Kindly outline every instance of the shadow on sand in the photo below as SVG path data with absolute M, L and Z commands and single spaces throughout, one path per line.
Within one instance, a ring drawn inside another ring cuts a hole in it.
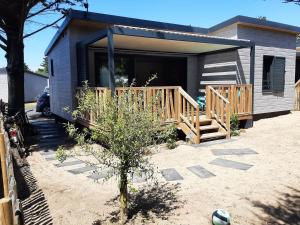
M 140 188 L 137 192 L 130 194 L 129 201 L 129 210 L 128 223 L 137 222 L 137 224 L 143 223 L 148 221 L 151 224 L 153 224 L 155 219 L 163 220 L 167 220 L 169 216 L 173 215 L 175 210 L 182 207 L 185 203 L 184 201 L 179 199 L 178 193 L 180 190 L 179 184 L 167 184 L 169 183 L 159 184 L 158 183 L 151 185 L 146 185 Z M 93 225 L 99 225 L 111 223 L 118 223 L 120 210 L 116 210 L 112 212 L 105 218 L 94 222 Z M 105 203 L 108 205 L 114 207 L 118 207 L 119 202 L 118 196 Z
M 265 204 L 260 201 L 253 201 L 252 203 L 254 207 L 259 208 L 268 216 L 264 217 L 260 215 L 255 214 L 261 221 L 265 221 L 264 225 L 265 224 L 275 225 L 278 224 L 285 224 L 300 225 L 300 190 L 290 187 L 286 187 L 289 189 L 288 193 L 280 193 L 280 197 L 278 198 L 277 203 L 276 205 L 271 205 Z

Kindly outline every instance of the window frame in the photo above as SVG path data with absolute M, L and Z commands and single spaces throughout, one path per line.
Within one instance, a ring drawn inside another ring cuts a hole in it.
M 51 72 L 51 76 L 54 76 L 54 64 L 53 59 L 50 59 L 50 64 Z
M 285 84 L 286 66 L 286 60 L 287 58 L 283 56 L 269 55 L 263 55 L 262 65 L 262 94 L 271 94 L 275 95 L 279 94 L 284 93 L 285 88 Z M 273 79 L 274 73 L 274 66 L 275 68 L 274 62 L 276 62 L 276 59 L 284 59 L 285 63 L 284 68 L 284 86 L 282 91 L 278 91 L 280 92 L 274 90 L 274 86 L 273 82 L 274 78 Z M 267 89 L 263 89 L 264 87 L 264 73 L 265 69 L 264 64 L 265 66 L 265 57 L 273 57 L 272 62 L 270 66 L 270 74 L 271 72 L 270 79 L 270 89 L 266 90 Z

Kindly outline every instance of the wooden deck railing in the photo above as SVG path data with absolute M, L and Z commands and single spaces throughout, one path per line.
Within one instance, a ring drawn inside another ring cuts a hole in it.
M 252 117 L 252 85 L 246 84 L 238 84 L 236 85 L 215 85 L 210 87 L 212 87 L 225 98 L 230 102 L 230 110 L 231 114 L 237 114 L 240 120 L 241 119 L 248 119 Z
M 200 127 L 199 116 L 200 116 L 199 109 L 197 102 L 188 95 L 181 87 L 177 86 L 160 86 L 156 87 L 119 87 L 115 89 L 116 96 L 121 96 L 126 91 L 130 90 L 131 94 L 130 97 L 134 104 L 139 110 L 143 110 L 143 107 L 145 107 L 145 103 L 149 105 L 154 112 L 160 112 L 160 117 L 162 122 L 167 123 L 174 123 L 178 124 L 182 122 L 191 130 L 194 142 L 199 144 L 200 136 L 200 132 L 199 125 Z M 91 126 L 95 123 L 95 112 L 86 112 L 83 118 L 78 121 L 87 126 Z M 109 88 L 94 88 L 95 92 L 95 98 L 101 102 L 101 100 L 111 94 Z M 99 104 L 99 109 L 96 113 L 100 113 L 103 105 Z M 142 102 L 138 102 L 141 96 L 143 98 Z
M 295 87 L 295 108 L 294 106 L 295 110 L 300 111 L 300 79 L 296 82 Z
M 229 137 L 230 133 L 230 123 L 231 109 L 231 105 L 229 101 L 219 92 L 216 90 L 211 86 L 206 86 L 206 114 L 207 118 L 213 118 L 217 120 L 217 122 L 221 124 L 227 132 L 227 137 Z

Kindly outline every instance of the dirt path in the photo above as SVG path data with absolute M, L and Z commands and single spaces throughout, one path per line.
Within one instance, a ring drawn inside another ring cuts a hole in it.
M 132 217 L 131 224 L 211 224 L 210 218 L 213 211 L 218 208 L 228 210 L 232 217 L 232 224 L 300 224 L 299 212 L 300 208 L 300 113 L 296 112 L 291 114 L 270 119 L 261 120 L 255 123 L 253 128 L 249 129 L 238 138 L 228 142 L 193 146 L 181 144 L 174 150 L 162 149 L 151 158 L 160 170 L 173 169 L 183 178 L 173 181 L 166 181 L 166 177 L 160 176 L 158 184 L 134 183 L 139 191 L 133 195 L 131 209 Z M 64 167 L 56 167 L 52 161 L 45 160 L 45 156 L 36 152 L 28 159 L 35 176 L 48 201 L 54 224 L 72 224 L 85 225 L 108 218 L 116 218 L 116 203 L 113 199 L 118 195 L 116 180 L 111 180 L 97 183 L 87 177 L 89 171 L 75 175 L 71 173 Z M 202 172 L 197 174 L 192 172 L 190 168 L 196 166 Z M 69 168 L 77 167 L 73 165 Z M 242 152 L 246 154 L 238 154 Z

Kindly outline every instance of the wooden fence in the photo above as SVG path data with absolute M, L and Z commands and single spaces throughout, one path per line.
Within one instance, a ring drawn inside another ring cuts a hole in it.
M 8 136 L 4 129 L 2 121 L 1 120 L 0 131 L 0 150 L 1 168 L 3 188 L 3 197 L 0 201 L 0 225 L 19 225 L 19 216 L 15 215 L 20 211 L 19 202 L 17 195 L 17 190 L 15 178 L 14 176 L 13 165 L 10 143 Z
M 300 78 L 295 85 L 295 105 L 294 109 L 298 111 L 300 111 Z

